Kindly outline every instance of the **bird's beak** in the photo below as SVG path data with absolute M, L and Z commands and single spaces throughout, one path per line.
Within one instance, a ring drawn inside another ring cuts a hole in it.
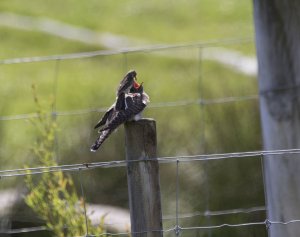
M 140 86 L 141 85 L 134 80 L 133 88 L 134 87 L 136 89 L 138 89 Z

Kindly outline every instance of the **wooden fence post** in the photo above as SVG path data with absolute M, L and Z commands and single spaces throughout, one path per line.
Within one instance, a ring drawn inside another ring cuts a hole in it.
M 127 167 L 128 190 L 129 196 L 129 202 L 131 222 L 131 237 L 163 237 L 162 226 L 162 218 L 160 194 L 159 173 L 159 165 L 157 160 L 152 160 L 156 158 L 156 124 L 154 120 L 150 119 L 142 119 L 138 121 L 128 122 L 125 124 L 126 146 L 126 160 L 129 161 Z M 144 161 L 134 162 L 137 160 L 146 160 Z

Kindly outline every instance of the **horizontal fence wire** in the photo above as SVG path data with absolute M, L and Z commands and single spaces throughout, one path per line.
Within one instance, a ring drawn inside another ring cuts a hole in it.
M 266 208 L 263 206 L 259 206 L 257 207 L 243 208 L 239 208 L 227 210 L 217 211 L 210 211 L 187 213 L 179 214 L 177 217 L 173 215 L 164 215 L 162 219 L 164 220 L 162 221 L 168 221 L 173 220 L 177 218 L 179 219 L 183 219 L 197 217 L 201 216 L 205 217 L 210 216 L 221 216 L 225 215 L 242 214 L 247 214 L 251 213 L 258 212 L 266 211 Z M 41 231 L 50 230 L 45 226 L 41 226 L 37 227 L 31 227 L 16 229 L 10 230 L 12 229 L 6 230 L 0 230 L 0 233 L 12 234 L 19 233 L 23 233 Z M 103 224 L 105 227 L 117 225 L 121 223 L 113 223 L 111 224 Z M 68 228 L 70 227 L 65 227 Z
M 274 221 L 266 219 L 265 221 L 257 222 L 242 223 L 234 224 L 224 223 L 219 225 L 205 226 L 187 227 L 181 227 L 181 230 L 190 230 L 209 229 L 217 229 L 227 227 L 242 227 L 260 225 L 264 225 L 268 228 L 269 228 L 273 225 L 287 225 L 296 223 L 300 223 L 300 219 L 295 219 L 284 222 L 282 221 Z
M 8 235 L 15 234 L 30 233 L 35 232 L 46 231 L 50 230 L 45 226 L 39 226 L 37 227 L 29 227 L 25 228 L 13 229 L 1 230 L 0 228 L 0 234 L 10 234 Z
M 296 224 L 300 223 L 300 219 L 295 219 L 287 221 L 274 221 L 267 219 L 266 220 L 257 222 L 238 223 L 234 224 L 229 223 L 225 223 L 218 225 L 203 226 L 183 227 L 178 227 L 176 226 L 172 228 L 160 230 L 148 230 L 137 232 L 126 232 L 112 233 L 106 232 L 98 235 L 90 234 L 88 236 L 92 237 L 93 236 L 97 237 L 98 236 L 115 236 L 124 235 L 129 236 L 133 234 L 142 234 L 154 232 L 163 232 L 163 233 L 179 231 L 180 232 L 185 231 L 214 229 L 227 228 L 252 227 L 257 225 L 264 226 L 268 229 L 272 226 L 275 225 L 282 225 L 284 226 L 292 224 Z M 0 234 L 11 234 L 26 233 L 42 231 L 49 231 L 48 227 L 43 226 L 39 226 L 41 227 L 32 227 L 19 229 L 9 230 L 0 230 Z M 87 237 L 87 235 L 81 235 L 83 236 L 68 236 L 71 237 Z
M 155 52 L 167 50 L 171 49 L 190 48 L 204 48 L 238 44 L 253 43 L 253 37 L 248 37 L 244 38 L 240 38 L 222 39 L 213 40 L 205 42 L 196 42 L 176 44 L 154 45 L 138 47 L 125 48 L 117 50 L 103 50 L 87 52 L 57 55 L 43 56 L 16 58 L 0 60 L 0 65 L 9 64 L 31 63 L 40 62 L 51 61 L 64 60 L 79 59 L 95 57 L 100 56 L 109 56 L 113 55 L 134 53 L 151 52 Z
M 203 99 L 185 100 L 166 102 L 159 102 L 150 104 L 147 108 L 151 108 L 156 109 L 156 108 L 175 107 L 195 105 L 209 105 L 229 103 L 236 102 L 253 100 L 257 100 L 259 98 L 258 95 L 246 95 L 248 96 L 228 97 L 209 99 Z M 78 110 L 68 111 L 62 111 L 60 112 L 58 111 L 46 114 L 48 116 L 71 116 L 88 114 L 93 113 L 102 113 L 106 111 L 110 106 L 108 106 L 104 108 L 90 108 Z M 20 114 L 14 115 L 0 116 L 0 121 L 4 121 L 21 120 L 26 119 L 37 118 L 39 115 L 36 113 L 29 113 L 27 114 Z
M 101 162 L 81 163 L 75 164 L 61 165 L 45 167 L 39 167 L 25 168 L 5 170 L 0 170 L 0 178 L 5 178 L 10 177 L 32 175 L 62 171 L 64 172 L 71 171 L 78 171 L 99 168 L 124 167 L 129 163 L 138 162 L 147 162 L 153 160 L 157 161 L 160 163 L 174 163 L 180 161 L 180 162 L 205 161 L 218 160 L 234 158 L 248 158 L 253 157 L 255 158 L 264 156 L 265 157 L 271 156 L 275 157 L 283 155 L 300 154 L 300 149 L 287 149 L 283 150 L 254 151 L 242 152 L 227 153 L 211 154 L 202 154 L 196 155 L 178 156 L 160 157 L 152 159 L 142 160 L 129 160 L 131 161 L 123 160 Z
M 202 216 L 202 217 L 215 216 L 219 216 L 235 214 L 247 214 L 251 213 L 258 212 L 266 211 L 266 208 L 264 206 L 260 206 L 258 207 L 244 208 L 240 208 L 228 210 L 218 211 L 209 211 L 209 210 L 202 212 L 195 212 L 191 213 L 179 214 L 177 217 L 173 215 L 165 215 L 163 218 L 163 220 L 173 220 L 177 218 L 180 219 L 192 218 Z

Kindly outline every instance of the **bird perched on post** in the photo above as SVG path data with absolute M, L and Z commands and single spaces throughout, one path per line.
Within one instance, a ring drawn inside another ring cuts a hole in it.
M 118 96 L 116 101 L 106 112 L 99 122 L 96 124 L 95 129 L 103 126 L 99 131 L 100 134 L 98 138 L 95 142 L 91 147 L 91 152 L 96 152 L 102 144 L 116 128 L 127 121 L 133 120 L 137 120 L 141 118 L 141 113 L 149 102 L 149 97 L 144 91 L 142 83 L 140 84 L 133 80 L 132 85 L 127 87 L 126 89 L 122 89 L 117 91 Z M 120 85 L 119 90 L 121 87 L 122 83 L 126 77 L 126 75 Z

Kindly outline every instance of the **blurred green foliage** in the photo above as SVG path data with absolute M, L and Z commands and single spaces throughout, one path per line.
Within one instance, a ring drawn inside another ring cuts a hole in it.
M 103 228 L 103 218 L 98 226 L 92 226 L 90 218 L 85 219 L 85 206 L 83 197 L 80 198 L 77 194 L 75 186 L 71 176 L 61 171 L 53 172 L 46 172 L 40 175 L 39 179 L 36 180 L 29 170 L 25 180 L 26 185 L 29 190 L 28 194 L 25 198 L 26 203 L 40 218 L 46 222 L 46 226 L 52 231 L 54 235 L 58 237 L 75 236 L 81 236 L 88 233 L 89 230 L 95 235 L 103 234 L 105 230 Z M 37 110 L 37 120 L 33 120 L 33 123 L 38 132 L 38 138 L 33 149 L 35 156 L 38 160 L 37 164 L 43 167 L 57 166 L 57 162 L 55 160 L 55 134 L 57 131 L 57 125 L 53 116 L 49 116 L 44 110 L 37 96 L 35 89 L 34 90 L 34 99 Z

